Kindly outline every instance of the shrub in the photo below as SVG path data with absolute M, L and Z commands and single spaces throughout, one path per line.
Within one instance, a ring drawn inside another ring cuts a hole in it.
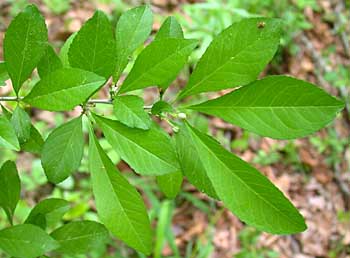
M 13 216 L 20 197 L 20 181 L 15 162 L 6 161 L 0 171 L 0 205 L 5 211 L 11 226 L 0 231 L 0 248 L 10 255 L 17 257 L 37 257 L 51 251 L 75 255 L 88 252 L 95 244 L 107 242 L 109 232 L 136 250 L 148 255 L 152 250 L 152 231 L 146 208 L 139 193 L 121 174 L 100 145 L 94 131 L 95 126 L 101 129 L 105 137 L 121 157 L 136 173 L 146 176 L 155 176 L 160 188 L 168 198 L 174 198 L 179 190 L 184 177 L 199 190 L 220 201 L 244 222 L 261 230 L 275 234 L 291 234 L 304 231 L 306 227 L 303 217 L 285 196 L 264 176 L 256 169 L 225 149 L 215 140 L 190 124 L 186 118 L 196 111 L 221 118 L 226 121 L 263 136 L 279 139 L 292 139 L 310 134 L 327 125 L 345 105 L 313 84 L 286 76 L 270 76 L 257 80 L 258 76 L 274 55 L 278 47 L 283 24 L 281 20 L 268 18 L 249 18 L 233 24 L 218 35 L 211 43 L 197 64 L 186 86 L 171 103 L 163 100 L 163 94 L 186 63 L 189 56 L 198 44 L 194 39 L 184 39 L 181 27 L 173 17 L 166 19 L 151 43 L 140 52 L 131 70 L 123 82 L 117 82 L 128 64 L 129 57 L 148 38 L 152 28 L 152 14 L 149 6 L 142 6 L 129 10 L 121 16 L 114 32 L 107 16 L 99 10 L 85 23 L 81 29 L 67 40 L 58 56 L 48 42 L 47 30 L 44 19 L 34 5 L 30 5 L 13 20 L 6 32 L 4 42 L 4 61 L 1 65 L 1 79 L 11 78 L 16 97 L 0 97 L 1 101 L 16 100 L 17 105 L 13 112 L 2 107 L 3 112 L 0 118 L 0 147 L 19 151 L 26 151 L 41 155 L 42 166 L 49 181 L 54 184 L 60 183 L 76 171 L 82 161 L 84 144 L 83 122 L 88 120 L 89 136 L 89 168 L 97 212 L 101 223 L 90 221 L 80 221 L 70 222 L 47 234 L 47 226 L 56 224 L 69 207 L 68 202 L 62 199 L 46 199 L 37 204 L 23 224 L 13 225 Z M 82 109 L 81 115 L 58 127 L 44 141 L 23 106 L 58 112 L 68 111 L 80 105 Z M 158 86 L 160 94 L 159 100 L 150 107 L 144 107 L 143 98 L 128 93 L 151 86 Z M 220 97 L 197 104 L 188 104 L 183 100 L 202 93 L 222 90 L 230 88 L 237 89 Z M 107 82 L 112 77 L 116 86 L 110 89 L 110 100 L 99 100 L 92 98 Z M 40 78 L 28 94 L 23 94 L 22 86 L 36 67 Z M 113 119 L 95 113 L 95 105 L 113 104 Z M 173 131 L 169 136 L 150 116 L 156 117 L 169 123 Z

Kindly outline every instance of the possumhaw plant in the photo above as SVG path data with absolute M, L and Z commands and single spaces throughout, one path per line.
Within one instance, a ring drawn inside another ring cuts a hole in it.
M 283 26 L 281 20 L 269 18 L 250 18 L 233 24 L 218 35 L 212 42 L 197 64 L 185 88 L 181 90 L 174 101 L 168 103 L 162 99 L 163 94 L 186 63 L 189 56 L 198 44 L 196 40 L 184 38 L 181 27 L 172 16 L 166 19 L 150 44 L 143 48 L 124 81 L 119 80 L 136 49 L 141 48 L 151 32 L 153 19 L 150 6 L 141 6 L 125 12 L 120 18 L 114 31 L 108 18 L 102 11 L 98 11 L 74 34 L 65 42 L 58 56 L 49 44 L 45 21 L 36 6 L 30 5 L 13 20 L 7 29 L 4 40 L 4 62 L 0 63 L 2 83 L 10 77 L 16 97 L 1 96 L 0 101 L 17 101 L 17 105 L 13 112 L 3 106 L 0 118 L 0 147 L 18 151 L 31 152 L 41 156 L 41 162 L 49 182 L 57 185 L 77 170 L 83 157 L 84 140 L 83 125 L 85 121 L 89 129 L 89 171 L 91 175 L 92 189 L 100 222 L 84 221 L 69 222 L 51 232 L 47 232 L 48 227 L 53 228 L 69 208 L 69 203 L 62 199 L 46 199 L 37 204 L 22 224 L 13 225 L 13 216 L 20 197 L 20 180 L 15 163 L 8 160 L 0 169 L 0 205 L 6 213 L 10 226 L 0 231 L 0 249 L 15 257 L 37 257 L 51 252 L 74 255 L 87 252 L 97 243 L 105 243 L 111 233 L 134 249 L 147 255 L 152 253 L 152 229 L 145 205 L 139 193 L 121 174 L 100 145 L 94 131 L 98 128 L 120 156 L 137 174 L 156 177 L 158 185 L 168 198 L 174 198 L 179 191 L 184 177 L 199 190 L 220 201 L 244 222 L 266 232 L 277 234 L 291 234 L 304 231 L 306 227 L 303 217 L 281 191 L 256 169 L 221 146 L 219 142 L 190 124 L 186 119 L 195 111 L 219 117 L 228 122 L 263 136 L 279 139 L 292 139 L 310 134 L 329 124 L 345 105 L 313 84 L 286 76 L 270 76 L 257 80 L 258 76 L 273 57 L 278 47 Z M 53 130 L 45 141 L 38 130 L 32 125 L 31 120 L 24 107 L 60 112 L 71 110 L 78 106 L 82 106 L 82 114 Z M 202 93 L 222 90 L 230 88 L 237 88 L 230 93 L 203 103 L 189 105 L 183 100 Z M 159 100 L 150 107 L 145 107 L 143 99 L 129 92 L 153 86 L 159 87 Z M 24 97 L 21 88 L 36 67 L 40 79 Z M 102 100 L 92 98 L 111 78 L 116 86 L 110 89 L 110 99 Z M 113 104 L 113 115 L 107 118 L 95 112 L 95 105 Z M 153 120 L 152 115 L 171 124 L 174 133 L 168 134 Z

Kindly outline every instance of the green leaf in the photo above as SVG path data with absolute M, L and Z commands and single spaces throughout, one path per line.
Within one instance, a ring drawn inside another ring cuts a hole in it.
M 9 77 L 6 67 L 5 62 L 1 61 L 0 62 L 0 87 L 6 85 L 6 80 L 10 79 L 9 78 Z
M 304 231 L 306 227 L 304 220 L 298 211 L 280 191 L 263 175 L 257 170 L 225 149 L 216 141 L 192 127 L 186 122 L 180 129 L 179 134 L 185 133 L 183 137 L 187 137 L 187 145 L 195 150 L 198 154 L 199 160 L 192 159 L 192 166 L 200 162 L 205 169 L 204 172 L 211 182 L 218 196 L 228 208 L 246 223 L 266 232 L 277 234 L 290 234 Z
M 4 45 L 4 56 L 8 73 L 10 76 L 14 88 L 17 94 L 21 86 L 22 86 L 23 82 L 27 80 L 43 55 L 47 47 L 47 42 L 48 38 L 46 25 L 44 19 L 35 5 L 29 5 L 24 10 L 15 17 L 9 26 L 5 34 Z
M 58 243 L 39 227 L 29 224 L 23 224 L 10 227 L 0 231 L 0 248 L 4 251 L 9 255 L 16 257 L 20 257 L 33 258 L 40 256 L 59 247 Z
M 155 37 L 155 40 L 157 40 L 165 38 L 184 38 L 183 32 L 181 27 L 175 17 L 171 16 L 164 21 L 157 33 Z
M 219 199 L 219 198 L 210 179 L 209 178 L 206 171 L 207 169 L 201 160 L 200 154 L 197 150 L 193 144 L 189 144 L 189 140 L 191 137 L 187 130 L 181 130 L 180 133 L 175 134 L 176 149 L 179 161 L 183 175 L 187 178 L 189 182 L 202 192 L 215 199 Z
M 179 192 L 180 191 L 183 179 L 183 176 L 181 171 L 177 171 L 177 172 L 167 174 L 155 177 L 158 185 L 167 198 L 175 198 L 176 196 Z
M 152 231 L 146 208 L 140 195 L 137 191 L 120 173 L 101 147 L 98 142 L 90 127 L 89 160 L 89 167 L 92 177 L 93 194 L 95 198 L 97 211 L 101 220 L 113 234 L 133 248 L 148 255 L 152 249 Z
M 46 76 L 54 71 L 62 68 L 63 66 L 61 61 L 57 54 L 55 52 L 53 48 L 49 45 L 46 50 L 45 53 L 38 64 L 38 67 L 37 67 L 39 75 L 42 78 Z
M 4 106 L 0 104 L 3 115 L 9 120 L 11 119 L 12 115 L 12 113 Z
M 179 170 L 179 166 L 175 150 L 171 142 L 171 138 L 157 124 L 153 122 L 150 129 L 146 131 L 144 130 L 134 128 L 130 128 L 117 121 L 112 120 L 93 114 L 93 116 L 97 123 L 101 128 L 105 136 L 108 141 L 121 157 L 124 160 L 138 173 L 145 175 L 160 175 L 174 172 Z
M 25 222 L 27 224 L 33 224 L 38 226 L 42 228 L 42 229 L 46 229 L 47 226 L 52 227 L 50 226 L 55 226 L 56 223 L 60 221 L 63 215 L 68 211 L 70 207 L 68 202 L 65 199 L 51 198 L 49 199 L 45 199 L 38 203 L 31 211 Z
M 82 254 L 86 254 L 90 251 L 107 241 L 109 237 L 108 232 L 104 225 L 93 221 L 78 221 L 74 222 L 71 222 L 64 225 L 54 231 L 50 234 L 60 245 L 60 248 L 56 251 L 66 254 L 73 255 Z
M 42 136 L 35 126 L 31 125 L 30 134 L 30 136 L 28 140 L 20 145 L 22 151 L 30 152 L 36 154 L 40 154 L 43 146 L 44 145 L 44 141 Z
M 204 92 L 215 91 L 230 88 L 249 83 L 255 80 L 274 55 L 279 45 L 281 30 L 281 21 L 277 19 L 259 18 L 249 18 L 233 24 L 222 32 L 213 40 L 200 60 L 191 76 L 187 85 L 178 98 L 180 98 Z
M 120 76 L 127 65 L 129 57 L 139 46 L 143 44 L 150 34 L 152 29 L 153 19 L 153 15 L 151 9 L 148 5 L 144 5 L 129 10 L 122 14 L 118 21 L 116 28 L 116 34 L 117 56 L 117 68 L 114 76 L 114 80 L 117 81 Z
M 144 103 L 143 99 L 137 96 L 117 96 L 113 102 L 114 110 L 114 114 L 117 120 L 126 125 L 132 128 L 137 128 L 147 130 L 150 128 L 152 121 L 149 116 L 144 110 Z
M 112 27 L 108 18 L 102 11 L 96 11 L 93 17 L 88 20 L 78 32 L 70 46 L 68 56 L 69 54 L 69 62 L 72 67 L 80 68 L 84 70 L 90 71 L 107 78 L 115 71 L 116 63 L 116 42 L 113 33 Z
M 30 137 L 31 133 L 31 126 L 32 128 L 31 120 L 28 114 L 27 114 L 18 104 L 13 113 L 10 121 L 14 129 L 20 144 L 22 144 L 28 141 Z
M 39 154 L 41 153 L 41 149 L 44 143 L 43 139 L 39 131 L 31 124 L 30 132 L 30 136 L 29 138 L 26 142 L 22 142 L 20 145 L 20 149 L 23 151 L 30 152 L 35 154 Z M 4 107 L 5 106 L 0 105 L 2 109 L 4 115 L 5 115 L 7 119 L 11 121 L 12 115 L 12 113 Z
M 173 111 L 173 107 L 168 103 L 164 101 L 161 100 L 157 102 L 152 106 L 151 113 L 154 115 L 161 115 L 163 113 L 167 112 L 171 112 Z
M 12 125 L 9 121 L 4 115 L 0 115 L 0 147 L 8 148 L 9 149 L 18 151 L 20 150 L 20 146 L 14 129 Z
M 344 107 L 344 103 L 329 95 L 321 89 L 310 83 L 285 76 L 270 76 L 260 80 L 256 81 L 221 97 L 190 107 L 192 109 L 220 117 L 229 122 L 256 133 L 263 136 L 280 139 L 291 139 L 305 136 L 314 132 L 320 129 L 332 121 L 338 112 Z
M 25 97 L 23 101 L 35 107 L 51 111 L 64 111 L 73 109 L 76 106 L 84 102 L 93 94 L 104 85 L 106 79 L 93 73 L 75 68 L 62 68 L 64 69 L 57 70 L 51 73 L 42 79 L 35 85 L 30 94 Z
M 71 34 L 65 42 L 61 48 L 59 55 L 59 57 L 61 60 L 63 67 L 67 68 L 70 67 L 69 60 L 69 50 L 72 43 L 74 39 L 77 34 L 77 32 Z
M 82 159 L 84 146 L 84 141 L 82 125 L 82 117 L 80 116 L 60 126 L 51 132 L 43 145 L 41 161 L 46 175 L 49 181 L 56 184 L 61 182 L 71 175 L 75 171 L 78 169 Z
M 20 191 L 21 187 L 17 169 L 15 163 L 11 161 L 6 161 L 2 166 L 0 170 L 0 205 L 4 210 L 11 224 L 12 224 L 12 219 L 18 202 L 20 198 Z
M 160 86 L 164 89 L 174 80 L 184 65 L 187 61 L 188 57 L 197 44 L 197 40 L 192 40 L 172 38 L 164 38 L 166 39 L 155 40 L 142 51 L 137 58 L 133 67 L 125 81 L 122 85 L 119 92 L 123 93 L 134 90 L 145 88 L 149 86 Z

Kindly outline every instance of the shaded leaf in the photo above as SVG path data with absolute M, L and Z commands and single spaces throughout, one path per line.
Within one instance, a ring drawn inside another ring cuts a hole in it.
M 12 219 L 18 202 L 20 198 L 20 193 L 21 187 L 17 169 L 15 163 L 11 161 L 6 161 L 2 166 L 0 170 L 0 205 L 4 210 L 11 224 L 12 224 Z
M 192 184 L 200 191 L 205 193 L 209 196 L 215 199 L 219 199 L 219 198 L 210 179 L 209 178 L 206 171 L 207 169 L 203 163 L 200 158 L 200 154 L 197 150 L 194 144 L 190 144 L 191 135 L 190 135 L 188 130 L 180 130 L 180 133 L 175 134 L 176 148 L 180 166 L 183 174 L 188 180 Z
M 45 53 L 38 64 L 38 67 L 37 67 L 39 75 L 42 78 L 46 76 L 50 73 L 54 71 L 62 68 L 63 66 L 61 61 L 57 54 L 55 52 L 53 48 L 49 45 L 46 50 Z
M 155 37 L 155 40 L 158 40 L 164 38 L 184 38 L 183 32 L 181 27 L 175 17 L 171 16 L 170 16 L 164 21 L 157 33 Z
M 116 42 L 114 37 L 112 28 L 107 16 L 101 11 L 96 11 L 93 17 L 88 20 L 78 32 L 70 46 L 68 55 L 70 66 L 93 72 L 103 77 L 108 78 L 115 71 L 116 63 Z
M 150 128 L 152 122 L 148 114 L 144 110 L 144 103 L 143 99 L 137 96 L 133 96 L 129 95 L 130 96 L 118 96 L 114 99 L 113 104 L 114 110 L 114 114 L 117 120 L 126 125 L 132 128 L 137 128 L 146 130 Z
M 38 130 L 35 126 L 31 125 L 30 134 L 30 136 L 28 140 L 20 145 L 22 151 L 24 151 L 36 154 L 40 154 L 43 146 L 44 145 L 44 141 L 42 136 Z
M 28 141 L 30 137 L 31 133 L 31 126 L 32 128 L 31 120 L 28 114 L 18 105 L 17 105 L 13 113 L 10 121 L 14 129 L 20 144 L 22 144 Z
M 8 254 L 15 257 L 19 257 L 34 258 L 42 255 L 47 252 L 51 251 L 59 247 L 58 243 L 39 227 L 29 224 L 23 224 L 7 228 L 0 231 L 0 248 Z
M 117 121 L 104 118 L 93 113 L 93 116 L 97 123 L 101 128 L 105 136 L 108 141 L 121 157 L 124 160 L 138 173 L 145 175 L 160 175 L 169 173 L 180 170 L 176 155 L 175 149 L 171 143 L 171 139 L 157 124 L 153 123 L 148 131 L 134 128 L 130 128 Z
M 18 92 L 24 81 L 28 79 L 34 69 L 37 65 L 44 53 L 47 47 L 47 42 L 48 38 L 46 25 L 44 19 L 35 5 L 29 5 L 13 19 L 5 34 L 4 43 L 4 56 L 8 73 L 11 79 L 15 91 Z
M 310 83 L 285 76 L 270 76 L 260 80 L 256 81 L 221 97 L 190 107 L 192 109 L 220 117 L 229 122 L 256 133 L 263 136 L 280 139 L 291 139 L 305 136 L 320 129 L 332 121 L 338 112 L 344 107 L 344 103 L 329 95 L 321 89 Z
M 152 232 L 147 212 L 141 196 L 137 191 L 120 173 L 98 143 L 96 138 L 90 127 L 89 160 L 89 167 L 92 177 L 93 192 L 95 198 L 97 211 L 101 220 L 113 234 L 133 248 L 148 255 L 152 249 Z
M 50 133 L 43 146 L 41 161 L 46 175 L 49 181 L 56 184 L 61 182 L 71 175 L 76 170 L 77 170 L 81 162 L 83 154 L 84 142 L 82 126 L 82 117 L 80 116 L 58 127 Z
M 95 92 L 103 86 L 105 82 L 105 78 L 99 76 L 93 73 L 75 68 L 62 68 L 64 69 L 57 70 L 51 73 L 42 79 L 35 85 L 30 94 L 25 97 L 23 101 L 35 107 L 51 111 L 63 111 L 72 109 L 76 106 L 84 102 Z
M 69 204 L 66 200 L 62 199 L 54 198 L 45 199 L 40 202 L 32 209 L 25 222 L 27 224 L 33 224 L 38 226 L 45 230 L 47 226 L 54 226 L 70 208 Z
M 168 103 L 164 101 L 161 100 L 152 105 L 151 113 L 154 115 L 161 115 L 163 113 L 167 112 L 171 112 L 173 111 L 173 107 Z
M 255 80 L 274 55 L 279 45 L 281 30 L 281 21 L 277 19 L 261 18 L 249 18 L 233 24 L 222 32 L 213 40 L 200 60 L 191 76 L 187 85 L 178 98 L 180 98 L 204 92 L 216 91 L 246 84 Z M 264 24 L 264 26 L 259 26 L 259 24 Z
M 188 57 L 197 44 L 197 40 L 192 40 L 172 38 L 164 38 L 166 39 L 155 40 L 142 51 L 138 56 L 132 69 L 118 92 L 123 93 L 134 90 L 145 88 L 149 86 L 160 86 L 164 89 L 174 80 L 184 65 L 187 61 Z
M 171 198 L 175 198 L 176 196 L 179 192 L 180 191 L 183 179 L 183 176 L 181 171 L 176 171 L 178 172 L 175 172 L 159 176 L 156 177 L 157 183 L 162 192 L 164 193 L 166 197 Z
M 104 225 L 93 221 L 77 221 L 75 222 L 71 222 L 64 225 L 54 231 L 50 235 L 60 244 L 60 248 L 56 251 L 63 253 L 72 255 L 81 254 L 86 254 L 94 248 L 100 245 L 105 243 L 108 239 L 108 232 Z
M 123 13 L 119 19 L 116 28 L 116 34 L 117 56 L 117 68 L 114 76 L 114 80 L 117 81 L 120 76 L 128 63 L 128 59 L 139 46 L 143 44 L 150 34 L 152 29 L 153 15 L 151 9 L 148 5 L 143 5 L 129 10 Z

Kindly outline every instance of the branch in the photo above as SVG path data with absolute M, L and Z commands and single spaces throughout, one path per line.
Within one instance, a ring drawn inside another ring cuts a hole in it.
M 113 101 L 110 99 L 91 99 L 86 103 L 91 104 L 113 104 Z M 4 97 L 0 97 L 0 102 L 4 102 L 19 101 L 23 100 L 23 97 L 10 97 L 6 96 Z M 152 107 L 152 105 L 148 105 L 144 106 L 144 109 L 151 109 Z
M 112 100 L 108 99 L 92 99 L 87 102 L 90 104 L 113 104 Z M 0 97 L 0 101 L 4 102 L 9 101 L 19 101 L 23 100 L 23 97 Z

